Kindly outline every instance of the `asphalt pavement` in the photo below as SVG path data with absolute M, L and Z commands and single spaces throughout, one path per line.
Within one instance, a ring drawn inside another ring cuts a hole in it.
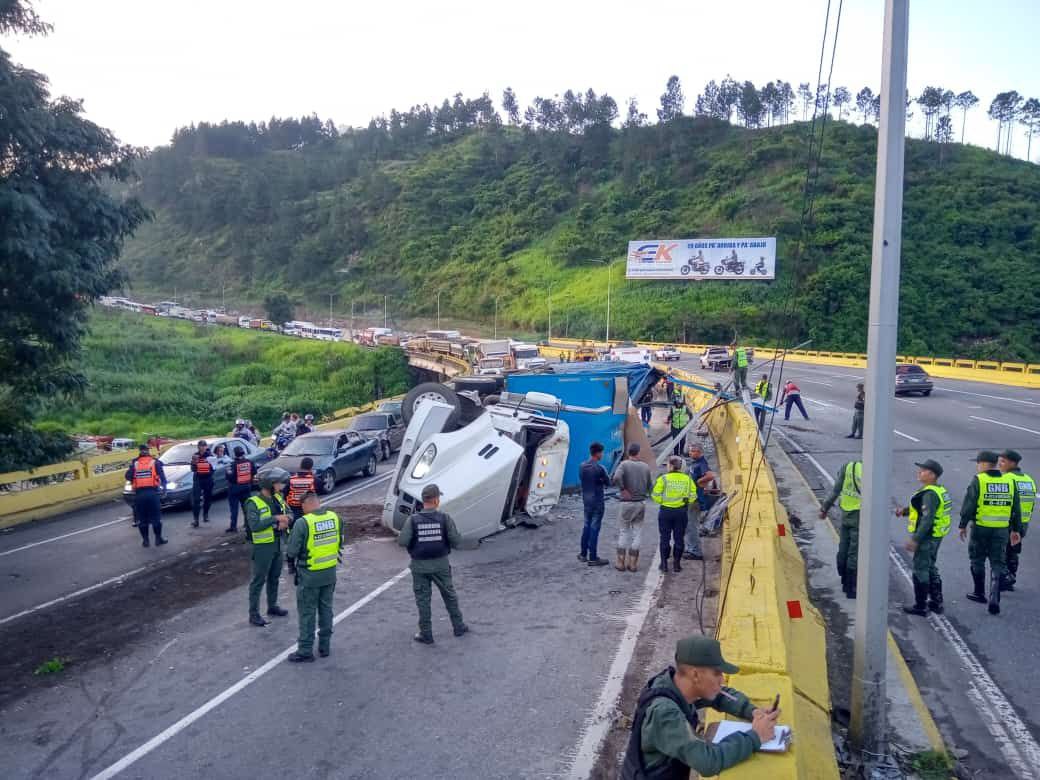
M 975 456 L 980 449 L 1016 449 L 1022 454 L 1024 471 L 1040 475 L 1040 391 L 983 383 L 935 378 L 932 395 L 895 397 L 891 505 L 905 505 L 918 487 L 914 462 L 933 457 L 945 467 L 942 481 L 954 499 L 952 530 L 940 546 L 939 565 L 944 583 L 946 619 L 995 683 L 994 697 L 1004 696 L 1035 741 L 1040 735 L 1040 721 L 1034 707 L 1040 696 L 1040 676 L 1022 672 L 1036 668 L 1040 658 L 1040 540 L 1025 538 L 1016 592 L 1003 594 L 1001 615 L 989 616 L 985 606 L 964 599 L 972 587 L 965 542 L 958 540 L 956 530 L 964 492 L 976 471 Z M 819 497 L 826 495 L 844 462 L 861 457 L 861 441 L 844 438 L 850 431 L 856 383 L 864 380 L 864 370 L 791 362 L 784 366 L 784 381 L 790 377 L 799 387 L 810 419 L 806 422 L 795 407 L 788 422 L 781 411 L 776 415 L 773 432 Z M 969 703 L 960 708 L 949 687 L 953 669 L 967 666 L 964 656 L 956 650 L 956 637 L 940 635 L 932 621 L 904 618 L 899 609 L 902 601 L 912 601 L 912 589 L 893 561 L 891 623 L 900 625 L 900 641 L 906 655 L 920 660 L 913 669 L 927 704 L 946 733 L 960 732 L 963 745 L 973 729 L 986 750 L 997 752 L 1001 746 L 988 739 L 982 718 L 973 723 Z M 906 519 L 890 516 L 890 539 L 894 552 L 908 570 L 912 556 L 902 548 L 907 538 Z M 692 357 L 675 364 L 712 381 L 728 382 L 732 375 L 701 370 Z M 752 367 L 747 378 L 753 388 L 762 372 Z M 778 398 L 782 383 L 774 374 L 774 395 Z

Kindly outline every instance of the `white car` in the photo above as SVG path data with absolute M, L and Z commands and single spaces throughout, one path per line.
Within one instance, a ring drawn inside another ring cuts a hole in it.
M 656 360 L 666 361 L 673 360 L 677 361 L 681 359 L 681 353 L 674 345 L 667 345 L 654 351 L 654 356 Z
M 569 425 L 558 417 L 560 410 L 605 414 L 611 408 L 594 409 L 566 406 L 553 395 L 532 392 L 524 395 L 502 393 L 497 404 L 484 407 L 470 423 L 452 431 L 459 407 L 436 399 L 429 394 L 417 399 L 384 503 L 383 524 L 389 529 L 399 533 L 409 515 L 421 508 L 420 494 L 424 485 L 436 482 L 442 493 L 440 510 L 451 515 L 462 538 L 470 545 L 503 529 L 547 515 L 559 500 L 570 443 Z

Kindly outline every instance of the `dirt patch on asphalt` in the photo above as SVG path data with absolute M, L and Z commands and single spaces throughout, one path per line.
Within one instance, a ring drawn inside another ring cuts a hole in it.
M 153 568 L 111 586 L 19 619 L 4 627 L 0 651 L 0 709 L 38 688 L 68 683 L 70 675 L 90 666 L 107 663 L 115 656 L 123 654 L 130 645 L 154 636 L 154 625 L 204 601 L 245 585 L 250 577 L 250 545 L 242 538 L 216 543 L 211 540 L 157 564 Z M 381 507 L 377 504 L 334 507 L 346 526 L 349 540 L 393 535 L 380 525 Z M 43 663 L 61 658 L 65 669 L 35 676 L 34 671 Z

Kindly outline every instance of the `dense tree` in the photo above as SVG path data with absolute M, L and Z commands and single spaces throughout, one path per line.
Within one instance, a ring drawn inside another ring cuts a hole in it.
M 661 107 L 657 111 L 658 121 L 665 122 L 681 117 L 684 109 L 685 99 L 678 76 L 673 75 L 668 79 L 665 91 L 660 98 Z
M 695 103 L 695 115 L 717 118 L 724 118 L 719 112 L 720 104 L 719 97 L 720 91 L 718 86 L 714 80 L 710 80 L 706 85 L 702 93 L 699 94 Z
M 1031 156 L 1031 144 L 1032 138 L 1035 133 L 1040 132 L 1040 101 L 1035 98 L 1031 98 L 1023 104 L 1019 117 L 1019 121 L 1025 129 L 1027 138 L 1027 145 L 1026 160 L 1029 161 Z
M 264 302 L 264 308 L 268 319 L 275 324 L 280 326 L 294 318 L 294 306 L 286 293 L 282 292 L 276 292 L 265 297 Z
M 50 99 L 47 77 L 12 62 L 8 53 L 0 48 L 0 172 L 0 223 L 4 227 L 0 250 L 0 362 L 0 471 L 33 466 L 59 459 L 72 449 L 68 438 L 35 430 L 31 424 L 42 400 L 81 392 L 85 381 L 75 365 L 91 304 L 122 282 L 114 264 L 125 239 L 148 215 L 137 200 L 113 197 L 111 185 L 128 179 L 138 151 L 119 144 L 110 132 L 82 118 L 82 103 L 68 98 Z M 50 29 L 23 0 L 0 3 L 0 34 L 46 34 Z
M 1016 91 L 1012 90 L 997 94 L 991 103 L 987 115 L 998 123 L 998 129 L 996 149 L 998 153 L 1002 151 L 1006 154 L 1010 154 L 1012 142 L 1013 130 L 1023 102 L 1023 97 Z
M 856 94 L 856 106 L 862 117 L 863 124 L 867 124 L 873 111 L 874 94 L 870 87 L 864 87 Z
M 967 112 L 978 104 L 979 100 L 970 90 L 958 94 L 954 99 L 954 104 L 962 110 L 962 126 L 961 143 L 964 144 L 964 137 L 966 121 L 966 116 Z
M 838 120 L 843 120 L 845 107 L 851 102 L 852 98 L 851 94 L 846 87 L 841 86 L 834 89 L 833 102 L 838 111 Z
M 519 105 L 515 93 L 511 87 L 507 87 L 503 92 L 502 101 L 502 107 L 508 118 L 509 123 L 513 125 L 520 125 L 520 116 Z
M 940 167 L 944 163 L 948 146 L 953 141 L 953 129 L 952 120 L 949 114 L 945 114 L 936 122 L 935 136 L 935 140 L 939 145 L 939 163 Z
M 761 125 L 764 108 L 759 92 L 751 81 L 745 81 L 738 95 L 736 103 L 736 112 L 746 128 L 755 128 Z
M 814 96 L 810 85 L 807 81 L 806 83 L 800 83 L 797 92 L 798 97 L 802 101 L 803 119 L 805 121 L 808 117 L 808 109 L 813 104 Z
M 624 128 L 632 128 L 644 126 L 647 122 L 647 115 L 639 110 L 638 103 L 635 98 L 629 98 L 627 105 L 626 121 L 622 124 Z

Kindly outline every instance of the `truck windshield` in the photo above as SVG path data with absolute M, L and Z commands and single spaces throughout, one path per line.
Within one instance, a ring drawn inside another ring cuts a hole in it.
M 539 356 L 537 348 L 529 348 L 525 349 L 515 349 L 514 354 L 516 358 L 521 359 L 536 358 Z

